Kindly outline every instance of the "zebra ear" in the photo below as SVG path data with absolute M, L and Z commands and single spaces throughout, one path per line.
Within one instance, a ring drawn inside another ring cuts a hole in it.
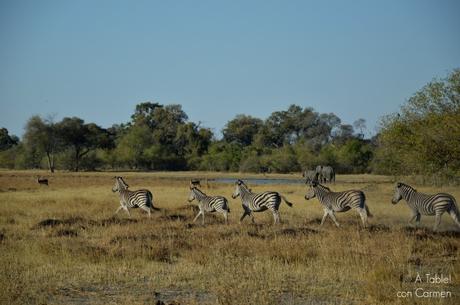
M 400 182 L 398 182 L 397 185 L 398 188 L 402 186 L 402 183 Z
M 239 185 L 243 184 L 242 183 L 242 181 L 238 179 L 236 183 Z

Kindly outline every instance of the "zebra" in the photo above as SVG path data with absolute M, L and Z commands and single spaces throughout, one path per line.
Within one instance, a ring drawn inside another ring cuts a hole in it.
M 246 185 L 242 180 L 238 180 L 235 182 L 236 186 L 234 193 L 232 194 L 232 198 L 235 199 L 239 196 L 241 197 L 242 205 L 244 212 L 240 219 L 240 223 L 246 216 L 251 216 L 252 223 L 254 223 L 254 217 L 253 212 L 260 212 L 264 211 L 268 209 L 273 213 L 274 220 L 274 224 L 280 221 L 279 211 L 278 211 L 282 198 L 290 208 L 292 207 L 292 203 L 288 201 L 285 197 L 279 194 L 278 192 L 268 191 L 261 193 L 253 193 Z
M 129 209 L 132 208 L 140 208 L 147 212 L 149 217 L 151 217 L 151 211 L 160 209 L 153 206 L 153 198 L 152 193 L 148 190 L 144 189 L 133 191 L 128 190 L 129 185 L 124 181 L 122 177 L 118 176 L 114 177 L 115 183 L 112 189 L 113 192 L 119 192 L 120 207 L 116 210 L 115 215 L 122 209 L 126 211 L 129 216 L 131 216 Z
M 191 182 L 190 188 L 191 192 L 187 201 L 191 203 L 195 198 L 198 202 L 199 211 L 193 221 L 194 223 L 201 214 L 202 216 L 202 224 L 204 225 L 205 212 L 218 212 L 223 214 L 226 224 L 228 224 L 228 214 L 230 211 L 228 201 L 225 197 L 221 196 L 208 196 L 195 186 Z
M 338 228 L 340 226 L 334 214 L 336 212 L 345 212 L 351 209 L 355 209 L 359 213 L 364 227 L 367 227 L 367 219 L 372 216 L 365 202 L 365 196 L 362 191 L 354 190 L 349 190 L 341 192 L 333 192 L 327 187 L 315 181 L 309 185 L 310 187 L 304 199 L 309 200 L 316 196 L 321 204 L 322 204 L 324 211 L 320 226 L 324 224 L 326 218 L 328 214 Z
M 431 195 L 421 193 L 412 187 L 404 183 L 398 182 L 395 188 L 392 203 L 396 204 L 403 198 L 407 203 L 412 212 L 412 216 L 408 223 L 411 224 L 416 219 L 416 227 L 420 224 L 421 215 L 431 216 L 435 215 L 435 220 L 434 231 L 436 231 L 441 221 L 441 217 L 444 212 L 448 212 L 456 224 L 460 227 L 460 214 L 455 199 L 452 195 L 444 193 L 439 193 Z

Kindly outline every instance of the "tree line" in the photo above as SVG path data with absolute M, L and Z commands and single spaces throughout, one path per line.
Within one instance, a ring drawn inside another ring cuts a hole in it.
M 410 97 L 397 113 L 383 116 L 378 134 L 370 139 L 364 137 L 365 119 L 358 119 L 352 124 L 345 124 L 335 113 L 318 113 L 313 108 L 293 105 L 284 110 L 274 112 L 265 120 L 241 113 L 228 121 L 222 131 L 222 138 L 218 139 L 210 129 L 190 121 L 180 105 L 163 105 L 152 102 L 144 102 L 136 105 L 130 121 L 105 128 L 76 117 L 67 117 L 56 123 L 53 119 L 33 116 L 27 121 L 22 139 L 10 135 L 5 128 L 0 129 L 0 168 L 48 168 L 52 173 L 55 169 L 72 170 L 190 170 L 259 172 L 297 172 L 315 167 L 320 164 L 333 166 L 338 173 L 433 174 L 459 175 L 460 164 L 460 70 L 456 69 L 444 79 L 434 80 Z

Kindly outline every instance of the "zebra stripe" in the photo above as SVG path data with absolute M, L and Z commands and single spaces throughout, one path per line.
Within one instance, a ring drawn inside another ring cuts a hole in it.
M 115 215 L 122 209 L 126 211 L 129 216 L 131 216 L 129 210 L 131 208 L 140 208 L 147 212 L 149 217 L 151 216 L 151 210 L 159 210 L 153 206 L 153 196 L 150 191 L 145 189 L 133 191 L 128 190 L 129 185 L 124 181 L 122 177 L 115 177 L 115 183 L 112 189 L 113 192 L 119 192 L 120 207 L 116 210 Z
M 416 226 L 420 224 L 421 215 L 436 216 L 434 228 L 435 232 L 440 224 L 442 213 L 448 212 L 456 224 L 460 227 L 460 214 L 455 199 L 452 195 L 444 193 L 439 193 L 432 195 L 430 195 L 418 192 L 412 187 L 406 184 L 400 182 L 396 184 L 392 202 L 394 204 L 398 203 L 403 198 L 407 203 L 412 212 L 412 216 L 409 222 L 411 224 L 416 219 Z
M 313 182 L 304 198 L 308 201 L 316 196 L 323 207 L 324 211 L 320 226 L 322 226 L 327 216 L 330 216 L 338 228 L 340 226 L 334 214 L 336 212 L 345 212 L 351 209 L 356 210 L 360 216 L 364 227 L 367 227 L 367 219 L 372 216 L 365 202 L 365 196 L 362 191 L 354 190 L 349 190 L 341 192 L 333 192 L 327 187 L 316 182 Z
M 194 223 L 201 214 L 202 216 L 202 224 L 204 225 L 205 212 L 216 212 L 222 213 L 225 219 L 225 223 L 228 224 L 228 214 L 230 210 L 228 202 L 226 198 L 222 196 L 208 196 L 196 187 L 190 187 L 191 192 L 188 201 L 191 202 L 195 199 L 199 202 L 198 207 L 199 205 L 199 211 L 193 221 Z
M 253 212 L 261 212 L 266 210 L 270 210 L 273 214 L 274 220 L 274 224 L 280 221 L 279 208 L 282 198 L 290 208 L 293 204 L 284 197 L 277 192 L 269 191 L 261 193 L 252 193 L 251 191 L 242 180 L 237 180 L 235 184 L 236 184 L 236 188 L 234 193 L 232 196 L 233 200 L 239 196 L 241 196 L 242 206 L 244 210 L 243 214 L 240 219 L 240 223 L 246 216 L 251 216 L 252 221 L 254 224 L 254 217 Z

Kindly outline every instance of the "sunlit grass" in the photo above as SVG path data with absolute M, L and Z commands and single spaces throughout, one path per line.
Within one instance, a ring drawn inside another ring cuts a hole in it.
M 250 186 L 254 191 L 277 190 L 295 204 L 291 209 L 282 203 L 280 210 L 282 225 L 273 226 L 271 213 L 256 213 L 256 225 L 251 225 L 248 218 L 240 225 L 238 220 L 242 213 L 240 199 L 230 199 L 235 186 L 228 184 L 217 184 L 211 181 L 202 188 L 206 193 L 226 196 L 231 203 L 230 224 L 226 226 L 221 215 L 206 214 L 205 226 L 190 223 L 197 212 L 188 203 L 188 178 L 249 177 L 237 174 L 195 173 L 58 173 L 53 175 L 27 171 L 0 171 L 0 304 L 148 304 L 160 299 L 168 303 L 174 300 L 183 304 L 444 304 L 457 304 L 460 292 L 458 282 L 460 244 L 458 230 L 449 216 L 444 215 L 439 234 L 430 232 L 434 222 L 433 217 L 422 217 L 422 230 L 407 229 L 410 212 L 404 202 L 394 206 L 390 203 L 393 187 L 389 177 L 368 175 L 338 176 L 338 182 L 330 187 L 335 190 L 363 189 L 370 209 L 374 215 L 367 230 L 361 228 L 359 216 L 352 211 L 336 215 L 342 227 L 338 229 L 328 219 L 323 228 L 319 227 L 322 210 L 317 200 L 306 201 L 303 197 L 307 188 L 301 184 Z M 155 205 L 163 210 L 153 214 L 151 220 L 139 210 L 132 211 L 131 219 L 121 210 L 115 218 L 113 214 L 118 206 L 118 197 L 111 190 L 114 174 L 125 177 L 131 189 L 148 188 L 153 192 Z M 421 286 L 452 291 L 454 297 L 449 299 L 404 299 L 395 297 L 398 290 L 412 290 L 415 284 L 410 280 L 417 272 L 450 274 L 454 283 L 438 286 Z M 430 192 L 444 191 L 460 199 L 460 189 L 453 187 L 418 187 L 419 191 Z M 38 174 L 48 176 L 51 186 L 39 186 L 34 179 Z M 298 174 L 269 176 L 281 178 L 300 178 Z M 264 175 L 249 175 L 256 178 Z

